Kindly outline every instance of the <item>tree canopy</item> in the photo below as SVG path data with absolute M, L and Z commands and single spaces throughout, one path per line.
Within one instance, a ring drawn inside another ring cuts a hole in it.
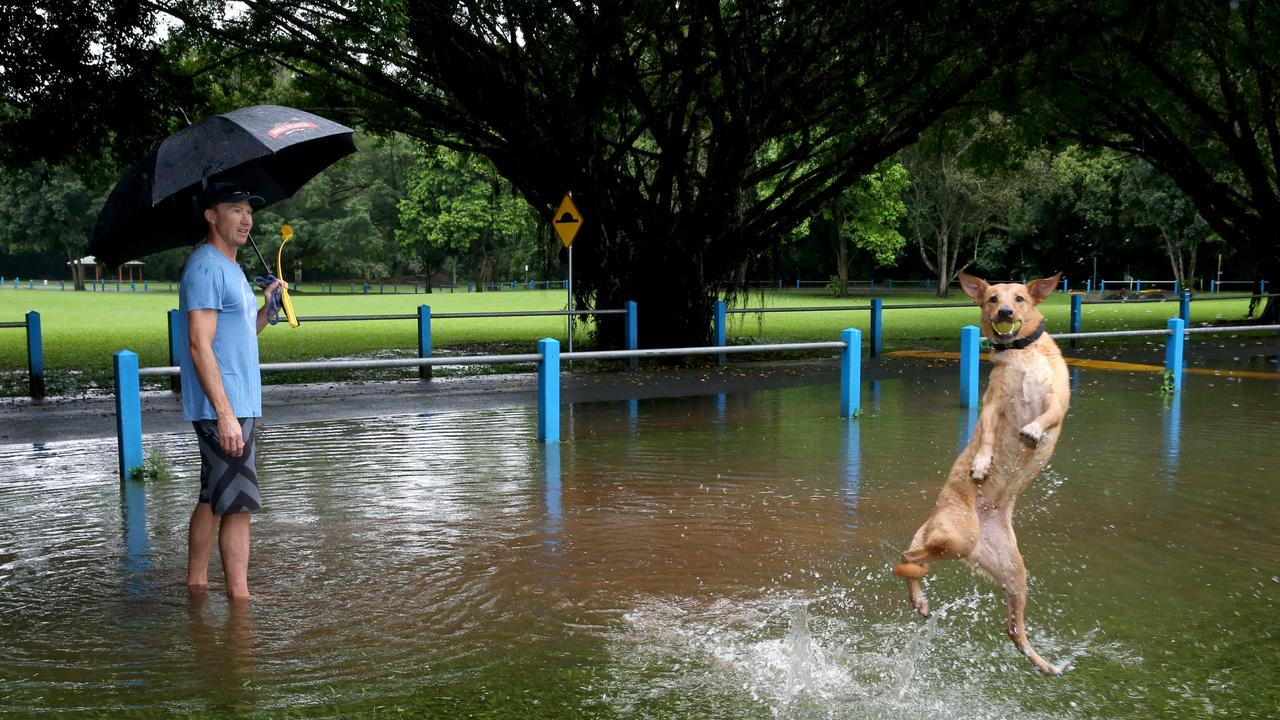
M 748 258 L 769 248 L 895 152 L 913 142 L 922 130 L 999 71 L 1010 67 L 1062 21 L 1053 2 L 987 4 L 955 1 L 924 5 L 904 0 L 692 3 L 640 0 L 606 6 L 533 0 L 385 3 L 249 0 L 245 15 L 227 23 L 204 2 L 165 2 L 163 10 L 228 45 L 272 57 L 305 76 L 307 87 L 331 106 L 346 108 L 368 127 L 393 130 L 485 157 L 546 218 L 566 191 L 572 191 L 587 223 L 575 244 L 582 300 L 614 308 L 634 298 L 668 321 L 646 343 L 701 343 L 708 338 L 711 294 Z

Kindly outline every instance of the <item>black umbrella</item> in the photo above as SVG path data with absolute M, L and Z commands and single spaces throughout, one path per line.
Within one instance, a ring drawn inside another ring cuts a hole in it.
M 232 181 L 273 203 L 289 197 L 322 170 L 356 150 L 349 128 L 307 112 L 281 106 L 260 105 L 211 116 L 170 136 L 122 177 L 106 201 L 93 232 L 87 252 L 111 266 L 160 251 L 192 244 L 205 236 L 208 228 L 202 217 L 201 190 L 212 181 Z

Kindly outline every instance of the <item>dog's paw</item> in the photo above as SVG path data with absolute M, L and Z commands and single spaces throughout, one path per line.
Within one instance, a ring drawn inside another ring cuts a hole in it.
M 1025 426 L 1020 430 L 1020 436 L 1024 441 L 1033 446 L 1038 445 L 1045 439 L 1046 432 L 1037 421 L 1033 421 Z
M 990 468 L 992 460 L 992 453 L 988 452 L 982 452 L 975 456 L 971 470 L 971 478 L 975 481 L 980 482 L 984 480 Z

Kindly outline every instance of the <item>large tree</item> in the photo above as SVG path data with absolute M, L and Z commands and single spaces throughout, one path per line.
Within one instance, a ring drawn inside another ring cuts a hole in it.
M 778 237 L 814 214 L 995 74 L 1012 65 L 1064 24 L 1055 2 L 772 0 L 676 3 L 648 0 L 600 4 L 535 0 L 379 3 L 356 0 L 247 0 L 244 15 L 224 21 L 222 3 L 192 0 L 154 4 L 231 47 L 271 56 L 297 70 L 325 104 L 350 110 L 356 122 L 483 155 L 547 218 L 566 191 L 572 191 L 586 222 L 575 243 L 579 298 L 602 308 L 635 298 L 657 322 L 643 335 L 647 344 L 696 344 L 708 340 L 711 295 L 748 257 L 769 249 Z
M 1041 103 L 1026 105 L 1030 113 L 1066 127 L 1073 138 L 1138 156 L 1170 177 L 1190 199 L 1210 229 L 1254 264 L 1256 279 L 1280 277 L 1280 185 L 1276 176 L 1280 168 L 1280 4 L 1267 0 L 1185 0 L 1173 3 L 1156 0 L 1118 0 L 1089 6 L 1098 15 L 1094 31 L 1078 43 L 1062 45 L 1046 58 L 1047 82 Z M 1263 316 L 1273 323 L 1280 314 L 1280 304 L 1271 299 Z

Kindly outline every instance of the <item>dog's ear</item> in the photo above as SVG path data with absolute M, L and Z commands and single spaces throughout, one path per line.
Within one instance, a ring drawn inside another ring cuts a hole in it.
M 963 289 L 976 303 L 981 304 L 984 300 L 986 292 L 989 286 L 986 281 L 976 276 L 962 272 L 958 274 L 958 279 Z
M 1041 302 L 1053 292 L 1058 286 L 1060 282 L 1061 273 L 1057 273 L 1051 277 L 1039 279 L 1030 282 L 1027 286 L 1030 293 L 1035 300 L 1037 304 Z

